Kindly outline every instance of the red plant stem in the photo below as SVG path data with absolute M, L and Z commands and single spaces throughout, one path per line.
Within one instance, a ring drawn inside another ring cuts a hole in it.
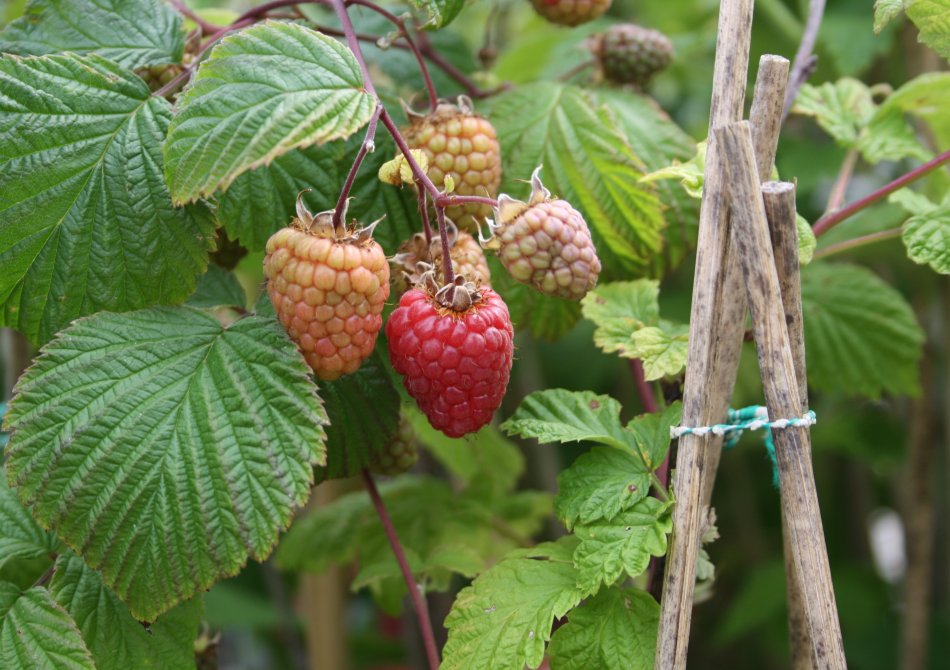
M 437 200 L 437 205 L 443 207 L 447 207 L 455 205 L 462 205 L 471 203 L 480 204 L 486 204 L 492 207 L 497 207 L 498 203 L 496 199 L 488 197 L 478 196 L 446 195 L 442 195 Z
M 815 259 L 821 258 L 869 244 L 895 238 L 901 236 L 903 230 L 901 226 L 861 236 L 830 245 L 816 252 L 813 257 Z
M 368 0 L 346 0 L 347 5 L 358 5 L 375 12 L 396 26 L 416 59 L 428 94 L 431 111 L 435 110 L 438 104 L 438 96 L 433 82 L 423 55 L 411 35 L 403 20 L 385 9 Z
M 648 413 L 656 413 L 660 411 L 655 395 L 649 384 L 646 380 L 643 365 L 641 359 L 630 359 L 629 363 L 631 371 L 637 391 L 644 409 Z M 657 476 L 664 487 L 668 486 L 669 480 L 669 451 L 664 461 L 656 471 Z
M 383 108 L 381 103 L 377 102 L 375 110 L 369 121 L 364 139 L 347 176 L 333 214 L 332 220 L 334 228 L 339 234 L 345 230 L 345 221 L 343 221 L 343 214 L 345 210 L 345 203 L 350 193 L 360 166 L 367 154 L 373 147 L 378 121 Z
M 399 566 L 408 589 L 410 598 L 413 604 L 428 659 L 430 670 L 438 670 L 440 662 L 426 600 L 422 594 L 419 586 L 414 579 L 396 530 L 388 513 L 371 474 L 365 468 L 362 473 L 366 489 L 374 505 Z
M 274 9 L 303 4 L 331 4 L 325 0 L 274 0 L 252 8 L 240 16 L 234 23 L 249 19 L 256 19 Z
M 433 200 L 438 208 L 438 200 L 443 195 L 426 174 L 412 154 L 411 149 L 388 112 L 384 109 L 381 115 L 380 119 L 393 138 L 397 146 L 403 154 L 412 171 L 415 178 L 422 186 Z
M 195 12 L 188 7 L 180 0 L 167 0 L 178 12 L 195 23 L 203 35 L 211 35 L 220 30 L 221 26 L 213 25 L 199 17 Z
M 813 226 L 813 231 L 816 236 L 820 236 L 842 221 L 906 185 L 922 177 L 950 160 L 950 150 L 948 150 L 866 196 L 836 211 L 821 217 Z
M 793 64 L 791 74 L 789 75 L 783 107 L 782 122 L 786 119 L 801 87 L 814 71 L 818 60 L 813 54 L 814 48 L 823 18 L 826 0 L 810 0 L 809 11 L 803 33 Z

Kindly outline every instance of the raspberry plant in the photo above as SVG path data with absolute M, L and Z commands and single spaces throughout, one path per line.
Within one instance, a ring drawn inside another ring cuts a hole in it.
M 275 0 L 238 13 L 227 7 L 196 10 L 177 0 L 33 0 L 10 8 L 0 40 L 0 324 L 19 331 L 32 349 L 26 360 L 6 359 L 3 371 L 18 377 L 11 401 L 3 404 L 4 476 L 0 478 L 0 666 L 7 668 L 191 668 L 212 666 L 226 578 L 263 574 L 278 605 L 295 575 L 352 565 L 350 587 L 368 592 L 381 611 L 398 615 L 408 594 L 429 669 L 614 669 L 653 667 L 660 613 L 658 585 L 673 528 L 670 429 L 678 424 L 689 331 L 684 314 L 705 171 L 704 120 L 689 119 L 697 104 L 671 95 L 677 81 L 707 91 L 689 60 L 711 60 L 700 26 L 663 19 L 670 3 L 645 3 L 637 17 L 605 0 L 519 0 L 492 11 L 459 1 Z M 799 249 L 810 380 L 823 410 L 851 395 L 874 400 L 919 392 L 925 333 L 903 292 L 923 274 L 889 284 L 870 268 L 824 258 L 901 236 L 909 260 L 945 276 L 950 270 L 947 181 L 949 76 L 940 70 L 877 87 L 821 68 L 809 84 L 815 26 L 804 29 L 802 65 L 792 72 L 789 129 L 817 138 L 816 125 L 844 155 L 823 211 L 800 196 Z M 948 58 L 946 11 L 939 2 L 905 2 L 909 29 L 940 57 Z M 785 163 L 780 146 L 778 169 L 814 196 L 810 149 Z M 697 598 L 715 597 L 717 544 L 699 552 Z M 844 201 L 861 162 L 889 178 Z M 887 36 L 902 4 L 876 2 L 873 29 Z M 438 613 L 427 595 L 450 592 L 452 608 Z M 620 383 L 592 377 L 601 364 L 623 373 Z M 306 509 L 316 483 L 336 496 Z M 707 544 L 718 536 L 711 510 L 701 534 Z M 557 452 L 571 464 L 542 479 Z M 472 25 L 485 35 L 476 63 Z M 738 396 L 755 386 L 740 376 Z M 833 59 L 857 58 L 829 46 Z

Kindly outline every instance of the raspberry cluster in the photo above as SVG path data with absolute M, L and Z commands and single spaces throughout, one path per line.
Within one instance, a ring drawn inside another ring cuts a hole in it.
M 371 237 L 372 227 L 337 234 L 332 223 L 333 211 L 311 216 L 298 202 L 298 216 L 291 225 L 276 232 L 267 242 L 264 272 L 268 280 L 268 294 L 280 320 L 319 379 L 331 380 L 356 371 L 372 351 L 382 323 L 382 311 L 390 291 L 390 270 L 384 251 Z
M 552 198 L 550 193 L 540 181 L 538 167 L 532 176 L 532 192 L 527 204 L 504 195 L 500 196 L 495 221 L 490 225 L 494 236 L 490 244 L 497 249 L 499 259 L 515 280 L 530 285 L 545 294 L 571 300 L 579 300 L 596 285 L 601 268 L 589 229 L 581 214 L 566 201 Z
M 462 195 L 494 197 L 497 193 L 501 178 L 500 149 L 495 130 L 489 121 L 473 112 L 470 101 L 462 97 L 459 104 L 440 103 L 434 112 L 426 116 L 410 113 L 410 126 L 404 132 L 409 147 L 425 152 L 428 163 L 428 176 L 437 187 L 443 189 L 448 177 L 454 185 L 454 194 Z M 491 207 L 484 204 L 470 203 L 448 207 L 445 215 L 463 229 L 473 230 L 491 214 Z
M 382 451 L 377 453 L 369 469 L 376 474 L 394 476 L 407 472 L 413 468 L 417 462 L 419 457 L 418 446 L 415 433 L 405 416 L 400 416 L 397 432 L 385 446 Z
M 422 280 L 420 268 L 428 269 L 430 267 L 434 270 L 437 283 L 444 282 L 441 239 L 435 236 L 431 243 L 426 243 L 425 236 L 420 232 L 402 244 L 392 259 L 392 281 L 394 292 L 400 295 Z M 484 253 L 476 240 L 468 233 L 459 230 L 448 222 L 448 232 L 450 252 L 455 274 L 459 275 L 479 286 L 490 287 L 490 273 Z
M 574 26 L 594 20 L 608 10 L 612 0 L 531 0 L 533 6 L 537 13 L 552 23 L 569 26 Z
M 646 87 L 654 75 L 669 66 L 673 57 L 673 46 L 669 39 L 662 33 L 633 24 L 616 24 L 592 40 L 592 49 L 604 78 L 612 82 L 622 84 L 631 84 L 642 89 Z
M 493 290 L 462 283 L 460 279 L 434 293 L 431 287 L 412 288 L 405 293 L 386 324 L 390 358 L 394 369 L 404 377 L 404 386 L 428 418 L 432 426 L 451 437 L 459 437 L 477 430 L 488 423 L 501 402 L 508 384 L 513 357 L 513 332 L 507 306 Z

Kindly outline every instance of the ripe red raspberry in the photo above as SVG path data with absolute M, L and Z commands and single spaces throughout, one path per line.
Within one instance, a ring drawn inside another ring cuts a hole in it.
M 443 283 L 442 247 L 440 237 L 433 237 L 431 244 L 427 244 L 423 233 L 417 233 L 399 247 L 397 254 L 391 260 L 391 270 L 393 289 L 399 296 L 421 280 L 420 262 L 426 270 L 431 268 L 436 272 L 436 283 Z M 491 287 L 489 271 L 486 258 L 479 243 L 469 234 L 447 223 L 451 257 L 455 274 L 463 277 L 477 286 Z
M 611 4 L 611 0 L 531 0 L 536 12 L 552 23 L 569 26 L 574 26 L 591 21 L 606 12 Z
M 598 62 L 601 72 L 606 80 L 621 84 L 631 84 L 640 88 L 645 88 L 656 73 L 664 69 L 671 63 L 673 55 L 673 46 L 669 39 L 662 33 L 633 24 L 616 24 L 591 40 L 591 49 Z
M 363 229 L 352 228 L 338 235 L 332 224 L 332 211 L 311 215 L 298 199 L 297 216 L 291 226 L 279 230 L 267 242 L 264 272 L 268 280 L 268 293 L 280 320 L 319 379 L 329 381 L 356 371 L 372 351 L 382 323 L 381 313 L 389 294 L 389 266 L 382 248 L 371 237 L 373 225 Z
M 418 460 L 419 456 L 416 436 L 409 422 L 404 416 L 400 416 L 397 432 L 379 453 L 375 454 L 370 466 L 370 470 L 375 473 L 390 476 L 394 476 L 411 470 Z
M 386 324 L 390 358 L 395 370 L 404 376 L 404 385 L 434 427 L 450 437 L 459 437 L 478 430 L 489 422 L 500 404 L 509 380 L 513 356 L 513 331 L 507 307 L 498 294 L 487 288 L 476 289 L 472 284 L 462 284 L 461 278 L 433 293 L 434 281 L 430 273 L 427 284 L 407 291 Z
M 428 161 L 428 176 L 437 187 L 443 188 L 448 175 L 454 184 L 454 194 L 494 197 L 497 193 L 501 178 L 500 148 L 494 128 L 490 122 L 472 111 L 471 102 L 463 96 L 459 98 L 459 104 L 440 103 L 434 112 L 425 116 L 409 112 L 410 126 L 404 131 L 409 148 L 423 150 Z M 446 207 L 446 215 L 462 229 L 473 230 L 491 214 L 491 206 L 474 203 Z
M 571 300 L 579 300 L 596 285 L 601 267 L 588 227 L 580 213 L 564 200 L 554 199 L 540 181 L 538 167 L 532 175 L 532 192 L 527 204 L 503 194 L 499 197 L 495 221 L 489 224 L 494 236 L 487 245 L 497 249 L 499 259 L 515 280 L 532 286 L 544 294 Z

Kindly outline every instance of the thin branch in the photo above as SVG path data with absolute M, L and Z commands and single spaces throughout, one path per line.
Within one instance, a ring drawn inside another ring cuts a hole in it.
M 442 207 L 446 207 L 469 204 L 485 204 L 494 208 L 498 206 L 498 202 L 496 199 L 482 196 L 442 195 L 437 199 L 436 204 Z
M 859 152 L 855 149 L 850 149 L 847 153 L 839 171 L 838 175 L 830 193 L 825 212 L 830 213 L 840 208 L 844 202 L 846 192 L 859 156 Z
M 433 200 L 437 203 L 439 199 L 443 195 L 426 174 L 412 154 L 411 149 L 388 112 L 384 109 L 381 115 L 380 120 L 390 133 L 394 140 L 397 146 L 403 154 L 412 172 L 414 177 L 426 191 Z
M 239 19 L 230 25 L 222 28 L 212 35 L 199 50 L 196 54 L 192 62 L 170 81 L 151 95 L 158 97 L 164 97 L 177 90 L 181 86 L 186 83 L 198 67 L 205 53 L 221 39 L 229 33 L 254 23 L 255 19 L 249 18 L 247 19 Z
M 429 218 L 428 209 L 428 193 L 422 188 L 417 188 L 417 196 L 420 215 L 423 223 L 423 229 L 428 250 L 432 241 L 432 231 Z
M 400 33 L 400 36 L 404 38 L 410 50 L 416 58 L 428 94 L 431 110 L 435 111 L 438 104 L 438 96 L 433 82 L 423 55 L 402 19 L 383 8 L 368 0 L 346 0 L 347 5 L 358 5 L 375 12 L 396 26 Z
M 382 524 L 408 589 L 410 598 L 413 604 L 426 651 L 430 670 L 438 670 L 440 661 L 426 600 L 413 576 L 397 533 L 370 472 L 364 469 L 363 474 L 364 483 Z
M 589 59 L 575 66 L 558 76 L 558 80 L 564 82 L 568 81 L 573 77 L 591 67 L 597 62 L 593 59 Z
M 451 284 L 454 280 L 454 274 L 452 260 L 450 253 L 450 247 L 448 239 L 447 228 L 444 208 L 436 204 L 436 214 L 441 241 L 444 278 L 446 284 Z
M 865 245 L 899 237 L 902 235 L 902 227 L 898 227 L 861 236 L 830 245 L 816 252 L 812 258 L 818 259 L 860 247 Z
M 195 23 L 198 27 L 203 35 L 211 35 L 219 31 L 222 27 L 210 23 L 204 20 L 188 7 L 180 0 L 167 0 L 169 4 L 181 14 Z
M 801 86 L 813 73 L 817 63 L 817 58 L 813 53 L 814 48 L 823 17 L 826 0 L 810 0 L 808 16 L 793 64 L 786 91 L 782 117 L 783 122 L 787 117 Z
M 950 150 L 948 150 L 866 196 L 834 212 L 820 218 L 813 226 L 813 231 L 816 236 L 820 236 L 842 221 L 846 219 L 877 201 L 882 199 L 891 193 L 924 176 L 950 160 Z
M 49 567 L 36 581 L 33 585 L 33 588 L 38 587 L 45 586 L 49 581 L 55 572 L 57 556 L 54 554 L 52 557 L 53 562 Z
M 334 228 L 338 233 L 342 233 L 345 227 L 343 216 L 346 200 L 350 193 L 359 169 L 366 155 L 374 149 L 374 140 L 376 133 L 378 121 L 383 109 L 382 104 L 377 102 L 376 108 L 369 121 L 364 139 L 347 176 L 333 214 L 332 220 Z
M 492 89 L 484 90 L 433 47 L 426 34 L 420 33 L 418 37 L 420 51 L 424 56 L 441 69 L 452 79 L 461 86 L 471 98 L 478 99 L 489 97 L 510 88 L 511 84 L 506 82 Z

